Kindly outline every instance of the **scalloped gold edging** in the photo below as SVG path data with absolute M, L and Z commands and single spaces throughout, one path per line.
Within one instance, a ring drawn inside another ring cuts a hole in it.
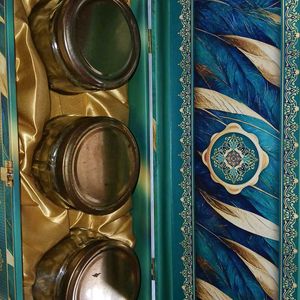
M 283 32 L 282 49 L 283 64 L 281 73 L 282 81 L 282 92 L 281 96 L 282 106 L 282 154 L 281 158 L 282 162 L 281 197 L 282 204 L 281 217 L 282 238 L 281 243 L 281 279 L 281 292 L 280 299 L 289 300 L 296 300 L 298 286 L 296 281 L 298 276 L 298 249 L 298 215 L 299 199 L 297 190 L 299 187 L 299 163 L 298 158 L 299 144 L 299 127 L 298 123 L 299 111 L 298 101 L 299 93 L 299 88 L 297 82 L 299 71 L 297 62 L 299 57 L 299 9 L 299 0 L 288 0 L 283 2 L 282 7 L 282 28 Z
M 180 272 L 184 279 L 182 287 L 184 295 L 184 300 L 189 300 L 194 298 L 194 273 L 193 246 L 193 199 L 192 194 L 193 189 L 192 184 L 193 180 L 192 175 L 192 158 L 193 154 L 192 147 L 193 142 L 192 131 L 192 126 L 193 100 L 192 93 L 193 89 L 192 80 L 192 17 L 192 0 L 179 0 L 178 2 L 182 8 L 179 18 L 181 24 L 181 28 L 179 35 L 181 38 L 181 45 L 179 49 L 182 57 L 180 64 L 179 64 L 182 70 L 180 81 L 182 88 L 181 92 L 179 96 L 182 100 L 180 111 L 182 118 L 180 125 L 182 132 L 180 141 L 182 146 L 182 151 L 180 155 L 182 160 L 181 171 L 183 179 L 180 185 L 182 189 L 181 201 L 182 203 L 183 209 L 180 215 L 182 219 L 182 225 L 181 229 L 183 237 L 181 244 L 183 248 L 183 254 L 181 258 L 183 265 L 183 270 Z

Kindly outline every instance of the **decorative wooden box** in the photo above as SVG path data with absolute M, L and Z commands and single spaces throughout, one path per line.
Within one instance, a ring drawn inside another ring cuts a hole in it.
M 294 0 L 231 0 L 217 1 L 199 0 L 159 1 L 131 0 L 131 6 L 139 23 L 142 45 L 142 52 L 138 70 L 128 87 L 129 108 L 129 126 L 137 139 L 141 155 L 141 169 L 139 182 L 133 196 L 132 214 L 135 248 L 141 265 L 142 279 L 139 299 L 285 299 L 300 299 L 298 262 L 299 238 L 299 73 L 299 3 Z M 0 36 L 1 146 L 0 251 L 0 299 L 23 299 L 22 229 L 18 133 L 16 71 L 20 63 L 15 55 L 14 32 L 14 11 L 12 0 L 0 0 Z

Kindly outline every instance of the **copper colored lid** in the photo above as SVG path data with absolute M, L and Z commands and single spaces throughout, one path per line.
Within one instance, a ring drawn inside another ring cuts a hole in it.
M 53 24 L 54 32 L 54 38 L 52 48 L 58 60 L 62 62 L 69 74 L 69 79 L 78 85 L 82 85 L 92 89 L 113 89 L 119 87 L 127 82 L 133 74 L 138 64 L 140 53 L 140 39 L 138 26 L 135 18 L 129 6 L 122 0 L 66 0 L 56 13 Z
M 59 299 L 74 300 L 103 300 L 107 299 L 129 300 L 133 300 L 137 299 L 140 285 L 140 270 L 138 260 L 133 250 L 122 242 L 113 240 L 107 240 L 94 242 L 79 252 L 72 260 L 67 267 L 66 273 L 63 278 L 61 288 L 58 297 Z
M 75 128 L 67 141 L 61 164 L 65 189 L 69 198 L 71 199 L 77 209 L 88 213 L 97 214 L 106 214 L 116 210 L 124 204 L 135 188 L 139 173 L 139 153 L 137 144 L 133 136 L 127 127 L 121 121 L 106 117 L 88 117 L 81 120 Z

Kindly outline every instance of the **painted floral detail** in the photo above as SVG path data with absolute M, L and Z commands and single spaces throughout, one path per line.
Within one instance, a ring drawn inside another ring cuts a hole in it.
M 255 150 L 251 149 L 246 146 L 242 137 L 233 134 L 230 136 L 226 137 L 224 143 L 219 147 L 215 149 L 212 158 L 211 158 L 215 167 L 220 169 L 223 173 L 225 178 L 234 184 L 237 182 L 242 181 L 246 173 L 251 170 L 254 170 L 258 161 L 258 157 L 256 155 Z

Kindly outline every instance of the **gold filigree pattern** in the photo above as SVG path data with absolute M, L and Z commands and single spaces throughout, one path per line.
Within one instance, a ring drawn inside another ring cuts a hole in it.
M 299 73 L 297 61 L 299 57 L 299 0 L 286 0 L 282 6 L 283 10 L 282 15 L 283 41 L 282 50 L 283 64 L 281 73 L 282 81 L 282 157 L 282 200 L 281 223 L 282 231 L 281 264 L 281 299 L 288 300 L 296 300 L 298 287 L 296 281 L 298 269 L 297 263 L 298 249 L 297 251 L 298 241 L 298 216 L 299 212 L 298 205 L 299 172 L 298 168 L 299 146 L 299 127 L 298 123 L 299 113 L 298 99 L 299 95 L 298 80 Z
M 179 4 L 181 5 L 181 13 L 179 18 L 181 23 L 181 28 L 179 35 L 181 38 L 181 47 L 180 45 L 181 59 L 180 66 L 182 70 L 180 81 L 182 88 L 180 95 L 179 95 L 182 100 L 182 104 L 180 110 L 182 118 L 180 125 L 182 132 L 181 140 L 182 151 L 180 156 L 182 160 L 181 172 L 183 177 L 181 184 L 182 191 L 181 200 L 183 207 L 181 214 L 182 220 L 182 225 L 181 230 L 183 235 L 183 239 L 181 245 L 183 248 L 182 262 L 184 267 L 181 273 L 184 279 L 182 288 L 184 295 L 184 300 L 189 300 L 194 298 L 194 270 L 193 266 L 194 262 L 193 255 L 193 201 L 192 193 L 193 189 L 192 184 L 192 154 L 192 115 L 193 99 L 192 95 L 193 91 L 192 78 L 192 0 L 179 0 Z
M 258 138 L 254 134 L 246 132 L 238 123 L 231 123 L 222 131 L 213 135 L 207 149 L 203 152 L 202 157 L 203 162 L 209 170 L 211 177 L 215 182 L 221 184 L 230 194 L 238 194 L 245 188 L 249 186 L 253 186 L 258 182 L 260 174 L 269 165 L 269 158 L 266 152 L 260 146 Z

